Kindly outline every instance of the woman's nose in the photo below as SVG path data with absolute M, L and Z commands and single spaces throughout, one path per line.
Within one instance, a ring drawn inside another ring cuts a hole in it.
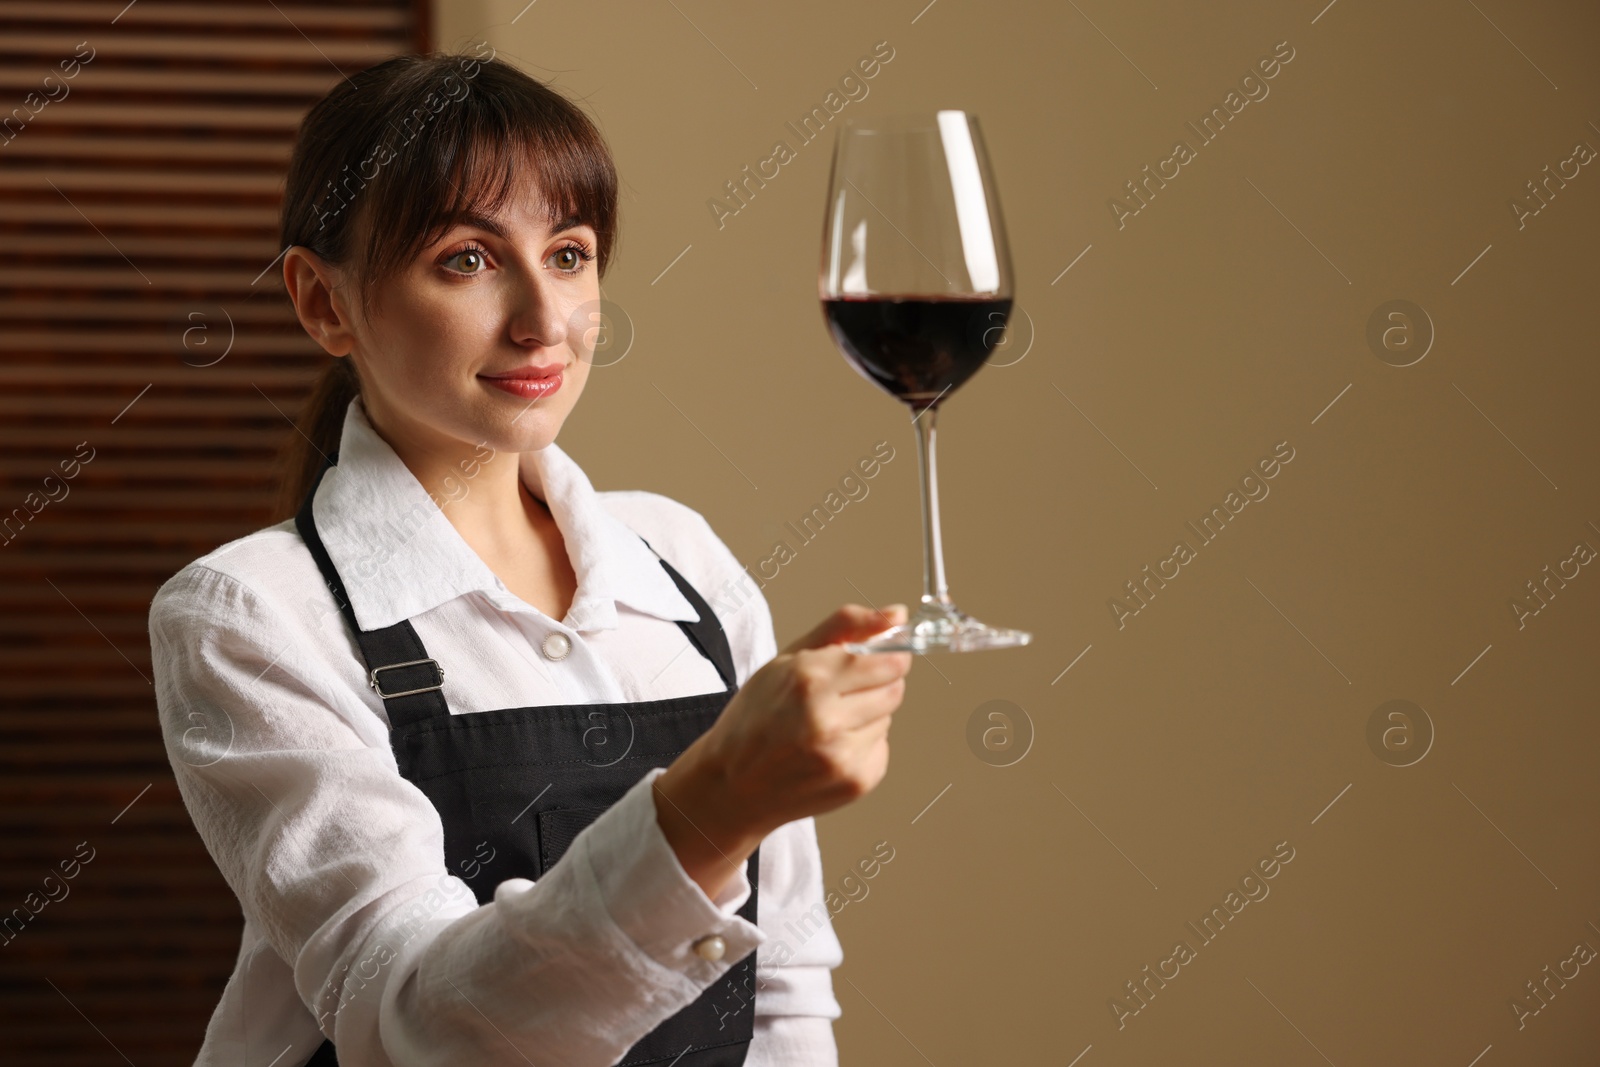
M 519 281 L 515 289 L 510 323 L 511 339 L 520 346 L 554 348 L 566 343 L 570 329 L 566 302 L 556 288 L 537 275 Z

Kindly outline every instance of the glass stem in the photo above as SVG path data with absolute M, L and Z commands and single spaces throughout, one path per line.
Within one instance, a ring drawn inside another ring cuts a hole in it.
M 953 608 L 946 584 L 939 519 L 935 442 L 937 405 L 926 407 L 913 418 L 917 433 L 923 525 L 924 570 L 922 604 L 925 611 L 933 602 L 944 608 Z

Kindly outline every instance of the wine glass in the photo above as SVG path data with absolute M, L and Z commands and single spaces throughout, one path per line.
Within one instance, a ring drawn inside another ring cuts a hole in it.
M 961 110 L 937 110 L 897 116 L 844 121 L 836 136 L 823 234 L 819 294 L 827 326 L 842 354 L 864 377 L 909 406 L 917 434 L 923 525 L 924 582 L 920 604 L 905 623 L 845 647 L 853 651 L 963 652 L 1025 645 L 1032 639 L 1028 632 L 990 626 L 962 612 L 948 595 L 942 558 L 935 459 L 935 425 L 939 404 L 981 367 L 1000 341 L 1013 304 L 1012 272 L 1001 212 L 977 117 Z

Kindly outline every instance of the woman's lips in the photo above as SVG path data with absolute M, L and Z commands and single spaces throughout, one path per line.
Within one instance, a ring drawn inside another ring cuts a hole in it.
M 552 394 L 560 388 L 564 374 L 559 371 L 549 376 L 537 378 L 496 378 L 484 376 L 479 376 L 490 385 L 523 399 L 535 400 Z

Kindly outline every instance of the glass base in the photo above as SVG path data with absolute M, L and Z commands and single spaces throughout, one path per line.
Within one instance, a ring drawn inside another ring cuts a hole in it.
M 937 652 L 967 652 L 1015 647 L 1029 644 L 1032 635 L 1028 632 L 991 626 L 967 615 L 949 601 L 925 600 L 907 622 L 876 634 L 860 642 L 847 642 L 844 647 L 852 653 L 907 651 L 922 654 Z

